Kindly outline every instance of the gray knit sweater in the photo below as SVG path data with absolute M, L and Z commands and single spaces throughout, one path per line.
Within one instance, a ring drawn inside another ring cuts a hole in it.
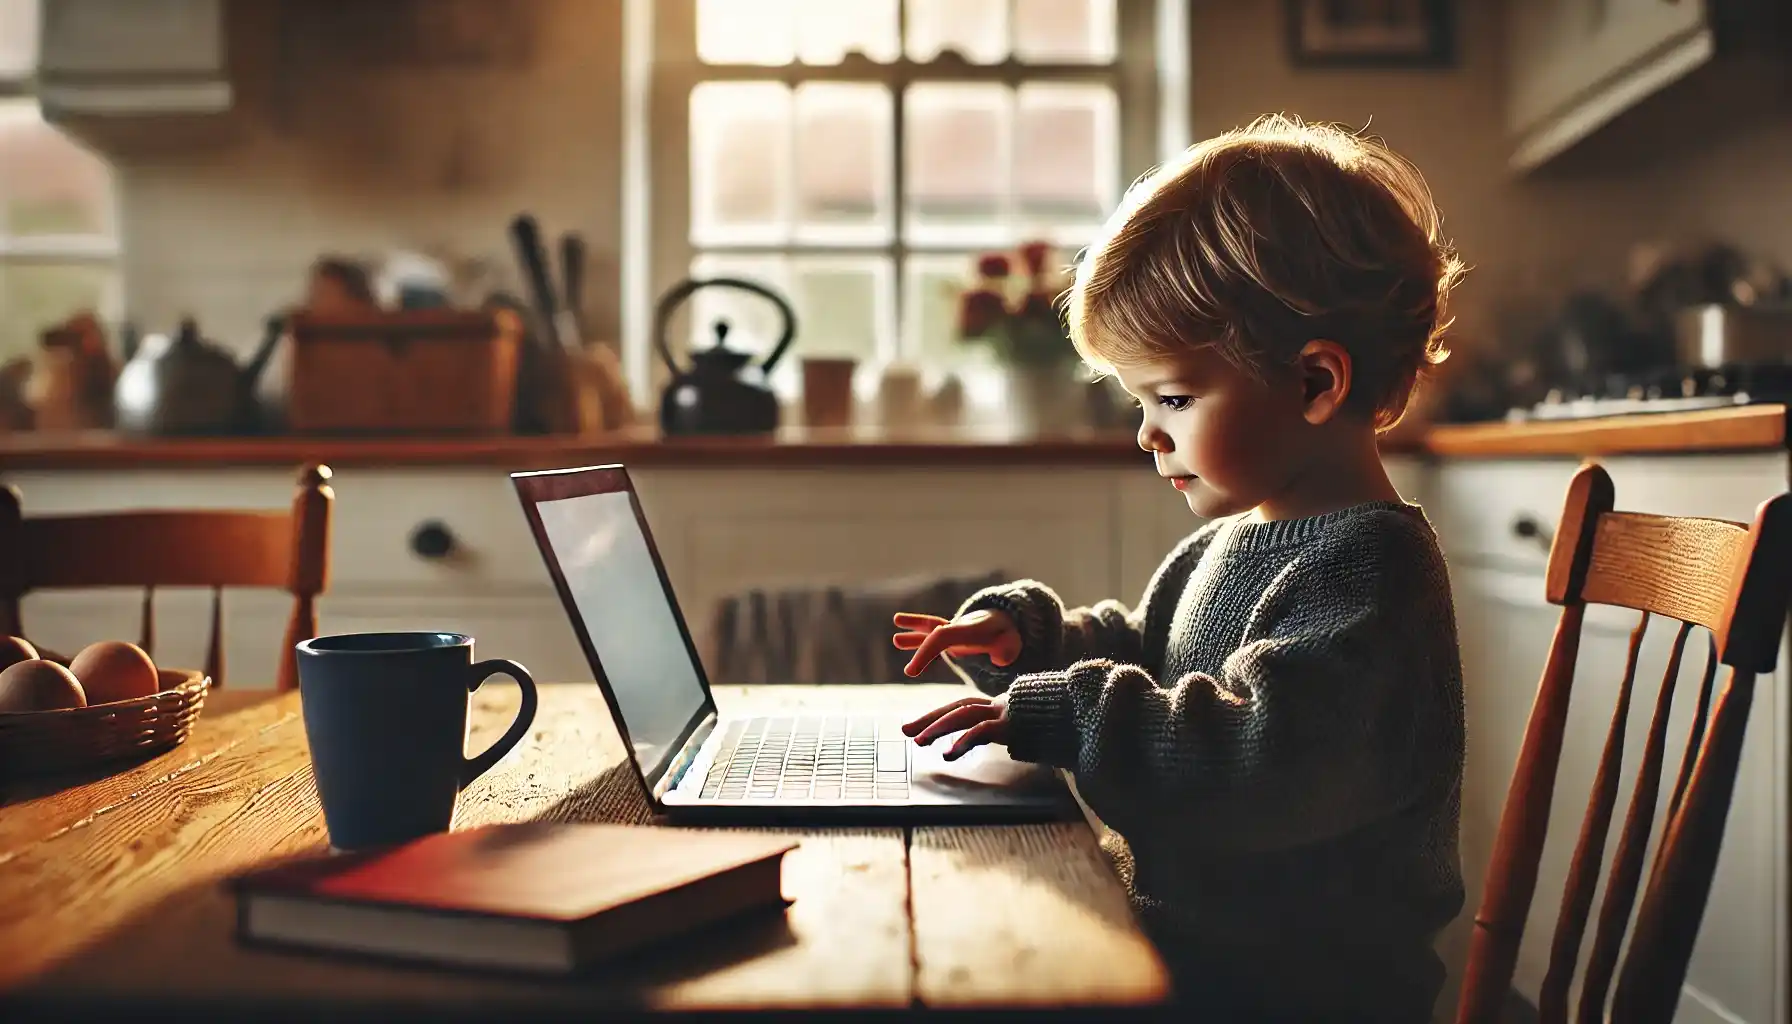
M 1009 693 L 1009 748 L 1014 757 L 1070 769 L 1087 804 L 1130 848 L 1134 905 L 1177 972 L 1179 988 L 1230 985 L 1246 1000 L 1321 1019 L 1424 1019 L 1441 986 L 1444 972 L 1431 943 L 1464 903 L 1457 846 L 1465 712 L 1448 571 L 1431 526 L 1417 506 L 1388 500 L 1299 520 L 1259 523 L 1238 516 L 1213 521 L 1181 543 L 1160 567 L 1135 610 L 1112 601 L 1069 611 L 1045 585 L 1028 580 L 980 591 L 960 611 L 997 608 L 1012 616 L 1024 637 L 1020 658 L 1004 669 L 980 657 L 952 663 L 985 693 Z

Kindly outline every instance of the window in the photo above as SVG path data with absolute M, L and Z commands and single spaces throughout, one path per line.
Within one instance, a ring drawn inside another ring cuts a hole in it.
M 112 174 L 104 161 L 44 120 L 31 90 L 37 47 L 38 0 L 0 0 L 0 359 L 34 352 L 41 331 L 79 311 L 92 311 L 104 320 L 117 318 L 120 304 L 118 231 Z
M 1159 62 L 1154 30 L 1162 0 L 670 0 L 642 1 L 651 14 L 647 133 L 648 245 L 650 303 L 682 276 L 740 276 L 768 283 L 790 299 L 798 314 L 798 343 L 773 382 L 787 397 L 796 390 L 801 355 L 847 355 L 871 366 L 901 360 L 929 371 L 962 364 L 966 354 L 953 336 L 957 291 L 971 280 L 976 255 L 1038 239 L 1055 243 L 1062 264 L 1089 242 L 1127 183 L 1157 159 Z M 689 319 L 672 342 L 707 343 L 717 319 L 763 340 L 777 324 L 762 298 L 709 288 L 691 298 Z

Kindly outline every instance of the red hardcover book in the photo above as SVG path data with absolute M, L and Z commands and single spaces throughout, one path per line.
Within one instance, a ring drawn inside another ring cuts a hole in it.
M 761 908 L 788 905 L 781 891 L 781 860 L 797 841 L 754 833 L 617 825 L 528 823 L 436 834 L 398 847 L 285 862 L 237 876 L 230 881 L 238 902 L 237 929 L 241 941 L 463 966 L 553 974 L 574 973 L 606 957 Z

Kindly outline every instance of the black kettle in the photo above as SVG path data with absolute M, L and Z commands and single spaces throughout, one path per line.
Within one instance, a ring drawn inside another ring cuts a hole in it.
M 795 314 L 787 300 L 763 284 L 739 278 L 719 277 L 683 280 L 660 299 L 656 314 L 655 346 L 673 378 L 662 395 L 660 414 L 662 430 L 668 435 L 758 434 L 774 432 L 780 423 L 779 402 L 767 384 L 767 378 L 793 340 L 796 328 Z M 726 346 L 729 323 L 719 319 L 714 326 L 715 345 L 691 351 L 691 368 L 683 370 L 673 358 L 666 335 L 667 324 L 676 307 L 700 289 L 713 286 L 739 289 L 764 297 L 778 309 L 783 322 L 780 336 L 761 363 L 752 366 L 753 353 Z

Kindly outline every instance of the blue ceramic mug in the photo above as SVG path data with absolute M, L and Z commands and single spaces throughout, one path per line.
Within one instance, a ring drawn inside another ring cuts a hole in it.
M 461 791 L 511 750 L 531 727 L 538 703 L 535 683 L 525 667 L 506 658 L 474 662 L 472 637 L 443 632 L 378 632 L 319 637 L 296 644 L 301 707 L 317 788 L 332 848 L 341 851 L 398 843 L 450 829 Z M 512 677 L 521 686 L 521 709 L 506 733 L 476 758 L 465 757 L 471 692 L 498 673 Z

